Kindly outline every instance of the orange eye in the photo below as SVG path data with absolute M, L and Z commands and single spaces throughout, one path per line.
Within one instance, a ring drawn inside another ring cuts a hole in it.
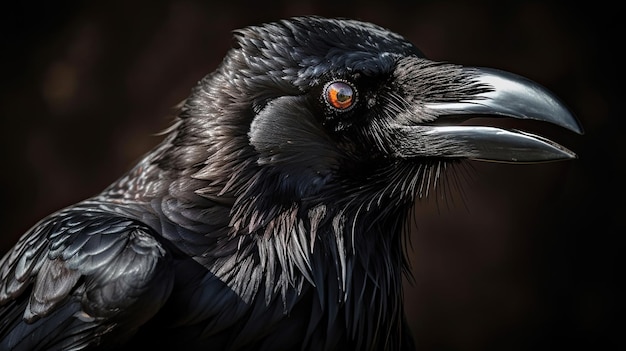
M 335 81 L 327 85 L 325 89 L 325 98 L 328 104 L 332 107 L 339 110 L 345 110 L 351 107 L 355 100 L 356 94 L 354 88 L 350 84 L 340 81 Z

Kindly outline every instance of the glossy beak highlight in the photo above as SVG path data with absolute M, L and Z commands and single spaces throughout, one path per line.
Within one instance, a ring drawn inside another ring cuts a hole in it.
M 407 125 L 400 127 L 401 142 L 397 143 L 395 150 L 398 156 L 405 158 L 414 157 L 438 157 L 467 158 L 486 161 L 503 162 L 539 162 L 563 160 L 576 158 L 576 154 L 564 147 L 544 137 L 516 130 L 509 130 L 489 126 L 441 125 L 449 120 L 454 121 L 462 117 L 466 119 L 473 117 L 484 116 L 491 118 L 499 118 L 503 117 L 536 120 L 552 123 L 579 134 L 583 133 L 582 127 L 564 105 L 549 91 L 535 82 L 511 73 L 487 68 L 463 68 L 463 74 L 469 76 L 476 83 L 486 88 L 484 92 L 477 93 L 459 101 L 429 102 L 423 105 L 424 110 L 437 117 L 436 124 L 423 124 Z

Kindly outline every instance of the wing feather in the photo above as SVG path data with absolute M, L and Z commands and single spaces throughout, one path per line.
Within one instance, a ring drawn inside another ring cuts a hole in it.
M 0 349 L 33 350 L 56 348 L 80 349 L 88 346 L 103 345 L 110 341 L 118 342 L 130 335 L 157 312 L 169 297 L 173 283 L 173 272 L 171 256 L 165 247 L 154 235 L 152 229 L 141 223 L 112 213 L 91 208 L 72 207 L 52 215 L 41 221 L 22 237 L 13 249 L 0 259 Z

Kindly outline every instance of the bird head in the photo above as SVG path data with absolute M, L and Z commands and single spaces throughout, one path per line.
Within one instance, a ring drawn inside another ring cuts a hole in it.
M 503 162 L 541 162 L 576 158 L 574 153 L 552 141 L 529 133 L 490 126 L 466 125 L 458 122 L 475 116 L 537 120 L 551 123 L 581 134 L 582 129 L 574 117 L 554 95 L 536 83 L 514 74 L 494 69 L 470 67 L 431 61 L 403 37 L 375 25 L 358 21 L 301 17 L 235 31 L 235 43 L 218 69 L 201 81 L 183 109 L 179 134 L 194 134 L 193 140 L 208 141 L 209 154 L 194 176 L 211 182 L 201 192 L 206 195 L 265 198 L 274 203 L 304 202 L 331 194 L 337 198 L 365 201 L 392 199 L 393 204 L 412 202 L 432 167 L 463 159 Z

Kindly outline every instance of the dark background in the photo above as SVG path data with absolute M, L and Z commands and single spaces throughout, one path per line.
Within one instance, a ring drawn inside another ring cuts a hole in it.
M 623 113 L 617 106 L 625 91 L 616 84 L 622 79 L 623 25 L 618 10 L 598 1 L 585 4 L 527 1 L 488 2 L 426 1 L 276 1 L 269 5 L 261 1 L 58 1 L 37 5 L 25 1 L 3 9 L 0 66 L 0 117 L 2 122 L 0 192 L 2 202 L 0 252 L 6 251 L 22 233 L 43 216 L 101 191 L 161 139 L 156 134 L 171 124 L 171 108 L 186 97 L 191 87 L 204 75 L 215 68 L 231 43 L 231 29 L 296 15 L 315 14 L 332 17 L 349 17 L 373 22 L 406 36 L 431 59 L 503 69 L 529 77 L 554 91 L 580 119 L 587 133 L 582 137 L 547 125 L 524 124 L 524 128 L 553 138 L 577 152 L 579 160 L 539 165 L 518 165 L 471 163 L 470 176 L 461 176 L 462 189 L 436 190 L 429 199 L 417 202 L 411 252 L 415 284 L 406 288 L 407 313 L 421 350 L 531 350 L 581 347 L 589 349 L 624 347 L 623 294 L 616 286 L 624 278 L 621 256 L 625 246 L 617 240 L 624 235 L 624 170 Z

